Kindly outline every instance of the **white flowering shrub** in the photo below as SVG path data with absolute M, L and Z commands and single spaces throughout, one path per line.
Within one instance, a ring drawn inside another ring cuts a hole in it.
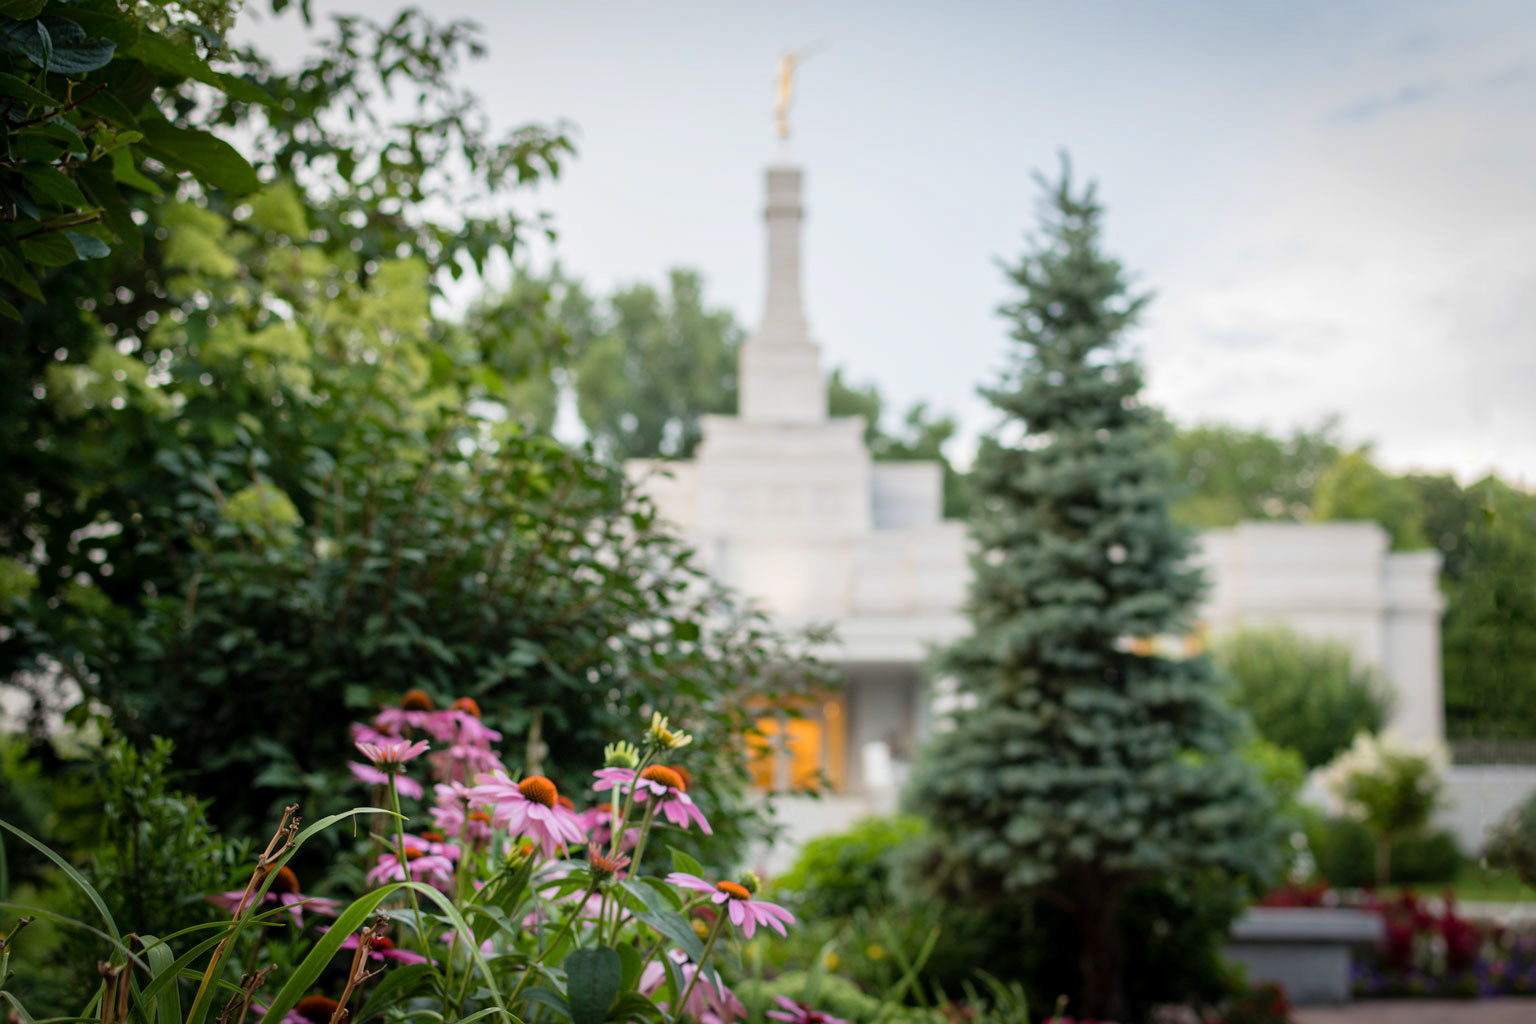
M 1444 771 L 1449 759 L 1443 745 L 1432 743 L 1414 743 L 1388 732 L 1377 735 L 1359 733 L 1351 746 L 1322 769 L 1319 779 L 1343 812 L 1369 827 L 1376 844 L 1376 882 L 1381 885 L 1389 879 L 1392 844 L 1424 830 L 1442 801 Z

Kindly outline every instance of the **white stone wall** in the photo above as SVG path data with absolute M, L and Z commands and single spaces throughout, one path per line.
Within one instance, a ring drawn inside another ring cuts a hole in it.
M 1443 740 L 1443 693 L 1440 660 L 1440 619 L 1444 601 L 1438 590 L 1440 559 L 1436 551 L 1389 553 L 1386 532 L 1373 521 L 1308 524 L 1245 522 L 1235 527 L 1203 533 L 1197 560 L 1205 570 L 1211 589 L 1199 615 L 1210 633 L 1217 636 L 1244 628 L 1284 624 L 1305 635 L 1341 641 L 1349 646 L 1358 661 L 1378 667 L 1396 699 L 1389 726 L 1412 740 Z

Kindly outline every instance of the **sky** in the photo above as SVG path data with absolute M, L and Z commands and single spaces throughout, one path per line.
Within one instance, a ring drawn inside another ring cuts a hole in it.
M 662 283 L 674 265 L 702 271 L 709 301 L 754 326 L 763 296 L 762 174 L 768 163 L 787 159 L 805 168 L 804 285 L 808 318 L 827 367 L 875 384 L 898 411 L 919 400 L 962 421 L 961 451 L 997 420 L 975 389 L 996 379 L 1013 344 L 996 309 L 1011 293 L 998 262 L 1018 259 L 1036 217 L 1036 171 L 1054 174 L 1065 151 L 1078 177 L 1096 181 L 1105 209 L 1105 246 L 1155 298 L 1130 341 L 1147 365 L 1149 397 L 1180 423 L 1220 422 L 1284 432 L 1339 416 L 1341 435 L 1395 470 L 1449 470 L 1468 481 L 1490 471 L 1536 487 L 1536 5 L 1525 0 L 1199 0 L 1043 2 L 589 2 L 436 0 L 432 14 L 480 22 L 488 56 L 465 67 L 461 82 L 481 97 L 497 130 L 563 119 L 575 127 L 578 153 L 559 178 L 516 204 L 552 213 L 559 239 L 527 255 L 538 266 L 552 259 L 599 293 L 630 282 Z M 784 51 L 815 47 L 798 72 L 788 147 L 772 135 L 775 68 Z M 299 27 L 251 5 L 235 35 L 277 56 L 298 46 Z M 390 17 L 394 2 L 316 0 L 314 9 Z M 510 269 L 497 266 L 487 284 L 504 284 Z

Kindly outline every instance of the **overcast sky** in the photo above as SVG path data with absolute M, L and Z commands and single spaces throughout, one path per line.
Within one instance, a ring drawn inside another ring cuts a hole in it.
M 533 201 L 555 215 L 561 266 L 599 291 L 634 281 L 660 282 L 671 265 L 702 270 L 711 300 L 755 325 L 762 297 L 762 168 L 783 154 L 771 131 L 774 69 L 782 51 L 818 44 L 798 76 L 790 157 L 806 169 L 806 310 L 827 364 L 877 384 L 894 407 L 921 400 L 960 417 L 970 437 L 993 421 L 974 388 L 994 378 L 1010 343 L 994 308 L 1009 295 L 996 260 L 1016 258 L 1035 216 L 1034 169 L 1053 171 L 1064 148 L 1107 205 L 1106 245 L 1157 298 L 1133 340 L 1149 367 L 1151 397 L 1181 422 L 1220 421 L 1285 430 L 1338 412 L 1347 441 L 1369 443 L 1392 468 L 1450 469 L 1469 479 L 1489 469 L 1536 486 L 1536 2 L 1186 0 L 1028 3 L 779 2 L 434 2 L 434 15 L 477 19 L 490 53 L 464 73 L 500 128 L 566 118 L 578 129 L 579 158 Z M 297 38 L 291 24 L 245 17 L 240 33 L 274 54 Z M 319 1 L 315 8 L 389 16 L 395 3 Z

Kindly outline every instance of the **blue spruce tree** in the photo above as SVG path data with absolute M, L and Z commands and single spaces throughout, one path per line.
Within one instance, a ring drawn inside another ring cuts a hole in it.
M 1126 949 L 1120 917 L 1124 896 L 1136 885 L 1213 865 L 1248 872 L 1273 858 L 1273 834 L 1264 825 L 1268 796 L 1233 751 L 1243 725 L 1225 703 L 1222 682 L 1206 657 L 1164 657 L 1145 640 L 1184 635 L 1203 581 L 1187 563 L 1190 538 L 1170 520 L 1170 471 L 1157 451 L 1166 421 L 1139 400 L 1144 374 L 1121 344 L 1149 297 L 1131 294 L 1120 265 L 1099 251 L 1101 209 L 1090 186 L 1075 194 L 1066 168 L 1058 184 L 1045 183 L 1041 231 L 1010 275 L 1020 296 L 1001 310 L 1012 321 L 1017 357 L 998 385 L 982 393 L 1006 417 L 1002 428 L 982 441 L 973 467 L 971 632 L 939 659 L 969 704 L 931 744 L 908 798 L 934 823 L 954 879 L 1058 905 L 1075 925 L 1081 989 L 1076 1014 L 1124 1021 Z

